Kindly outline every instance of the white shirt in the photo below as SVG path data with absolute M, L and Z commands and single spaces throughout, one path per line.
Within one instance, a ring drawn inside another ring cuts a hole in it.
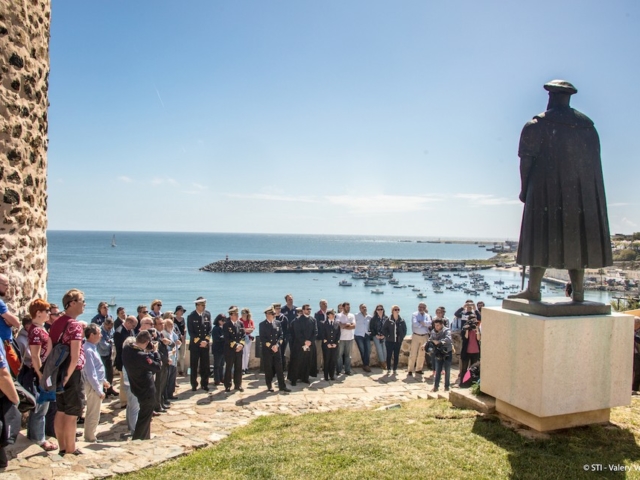
M 346 315 L 343 313 L 339 313 L 341 314 L 336 315 L 336 321 L 342 326 L 351 323 L 355 325 L 356 324 L 356 320 L 354 315 L 350 313 Z M 353 340 L 355 335 L 355 329 L 349 329 L 341 328 L 341 332 L 340 339 L 341 341 L 346 340 Z
M 356 327 L 354 332 L 355 336 L 359 336 L 363 337 L 369 333 L 369 327 L 371 316 L 369 315 L 363 315 L 360 311 L 355 316 L 356 323 Z

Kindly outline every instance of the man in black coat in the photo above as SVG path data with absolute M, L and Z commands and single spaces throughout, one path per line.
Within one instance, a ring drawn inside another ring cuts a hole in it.
M 226 366 L 224 378 L 225 392 L 230 392 L 232 383 L 231 379 L 233 369 L 233 377 L 234 389 L 243 392 L 242 381 L 242 362 L 243 350 L 245 343 L 245 331 L 242 323 L 238 318 L 238 308 L 235 306 L 231 306 L 228 312 L 229 316 L 223 327 L 225 340 L 224 353 Z
M 338 345 L 340 341 L 340 323 L 335 321 L 335 311 L 332 309 L 326 312 L 327 320 L 324 322 L 320 322 L 321 330 L 319 335 L 322 342 L 324 365 L 324 378 L 327 382 L 330 379 L 335 381 L 335 376 L 338 352 Z
M 283 334 L 280 322 L 275 319 L 275 311 L 271 306 L 265 311 L 266 319 L 259 324 L 259 336 L 262 346 L 262 361 L 264 366 L 265 378 L 269 393 L 273 391 L 272 383 L 275 370 L 278 381 L 279 390 L 285 392 L 291 391 L 286 386 L 282 368 L 280 349 L 283 343 Z
M 113 337 L 116 354 L 115 359 L 115 367 L 120 373 L 120 386 L 119 391 L 120 407 L 123 408 L 127 405 L 126 394 L 124 389 L 123 374 L 123 362 L 122 360 L 123 344 L 126 339 L 131 336 L 135 336 L 134 330 L 138 322 L 137 318 L 133 316 L 128 316 L 121 325 L 116 328 Z
M 159 372 L 161 367 L 159 355 L 157 351 L 157 344 L 151 345 L 151 334 L 147 331 L 141 331 L 136 337 L 135 343 L 128 344 L 123 347 L 122 360 L 129 379 L 131 391 L 139 401 L 140 408 L 132 439 L 150 439 L 150 426 L 156 400 L 154 374 Z
M 292 323 L 292 331 L 291 357 L 292 359 L 290 367 L 291 371 L 291 384 L 295 386 L 298 379 L 305 383 L 309 383 L 309 378 L 311 367 L 311 357 L 313 353 L 312 346 L 317 335 L 315 319 L 311 315 L 311 310 L 310 305 L 306 304 L 302 308 L 302 315 Z
M 195 302 L 195 310 L 190 313 L 187 319 L 187 328 L 190 339 L 190 343 L 189 347 L 190 353 L 191 384 L 193 392 L 197 390 L 198 384 L 197 380 L 198 366 L 200 366 L 201 387 L 205 391 L 209 391 L 208 384 L 210 368 L 209 356 L 212 328 L 212 322 L 210 312 L 206 310 L 206 299 L 199 297 Z

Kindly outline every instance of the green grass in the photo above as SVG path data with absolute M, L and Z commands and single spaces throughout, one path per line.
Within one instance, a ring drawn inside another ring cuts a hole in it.
M 277 415 L 258 418 L 247 426 L 237 429 L 227 438 L 218 444 L 166 464 L 121 477 L 128 479 L 228 478 L 275 479 L 285 478 L 342 479 L 403 479 L 442 478 L 459 479 L 504 478 L 523 479 L 640 478 L 640 401 L 634 399 L 632 406 L 613 410 L 612 420 L 617 425 L 584 427 L 556 433 L 546 440 L 528 439 L 505 427 L 494 417 L 481 417 L 474 411 L 456 409 L 444 401 L 414 401 L 403 404 L 401 409 L 382 411 L 342 411 L 298 416 Z M 584 472 L 584 464 L 618 464 L 638 467 L 639 472 Z

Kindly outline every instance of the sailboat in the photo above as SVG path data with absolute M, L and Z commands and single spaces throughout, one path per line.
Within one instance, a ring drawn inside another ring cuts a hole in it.
M 112 297 L 108 304 L 109 307 L 113 307 L 117 306 L 117 305 L 115 297 Z
M 115 247 L 117 246 L 116 243 L 116 238 L 115 233 L 112 238 L 111 247 Z

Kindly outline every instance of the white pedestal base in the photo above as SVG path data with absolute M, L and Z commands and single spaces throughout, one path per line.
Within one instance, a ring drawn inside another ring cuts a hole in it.
M 481 391 L 496 397 L 496 410 L 538 431 L 546 431 L 608 421 L 610 408 L 630 404 L 633 361 L 633 317 L 618 313 L 577 317 L 545 317 L 502 309 L 497 307 L 484 308 L 482 314 Z

